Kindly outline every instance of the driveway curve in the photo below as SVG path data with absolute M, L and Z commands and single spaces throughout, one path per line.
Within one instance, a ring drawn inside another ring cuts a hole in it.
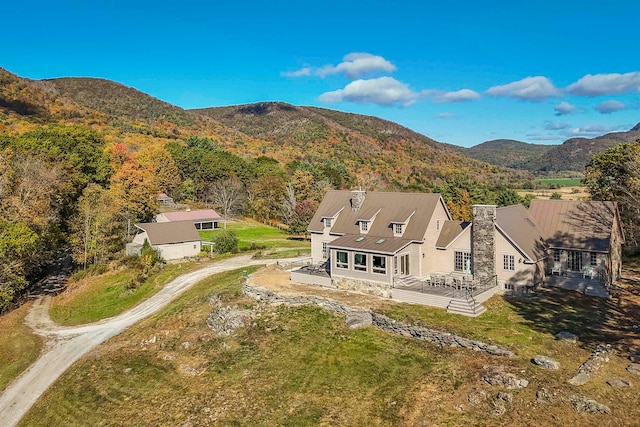
M 119 315 L 90 324 L 72 327 L 62 327 L 55 324 L 49 319 L 48 310 L 51 297 L 42 297 L 35 302 L 26 319 L 26 323 L 37 333 L 48 339 L 42 354 L 31 366 L 7 387 L 0 397 L 0 426 L 12 427 L 18 424 L 22 417 L 55 380 L 77 360 L 103 342 L 143 319 L 157 312 L 194 284 L 211 275 L 232 270 L 251 265 L 265 264 L 265 260 L 252 260 L 248 254 L 219 261 L 206 267 L 178 277 L 166 285 L 157 293 L 138 305 Z M 280 262 L 289 262 L 293 259 L 285 259 Z

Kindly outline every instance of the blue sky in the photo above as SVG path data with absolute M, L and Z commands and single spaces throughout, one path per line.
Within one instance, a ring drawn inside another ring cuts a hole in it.
M 274 100 L 378 116 L 399 123 L 440 141 L 469 146 L 491 139 L 508 138 L 537 143 L 559 143 L 571 136 L 594 136 L 631 127 L 640 121 L 640 34 L 637 29 L 640 3 L 635 0 L 598 2 L 520 1 L 398 1 L 337 1 L 309 2 L 280 0 L 231 2 L 227 1 L 180 2 L 146 1 L 19 1 L 2 5 L 3 41 L 0 51 L 0 67 L 32 79 L 72 76 L 100 77 L 114 80 L 186 109 Z

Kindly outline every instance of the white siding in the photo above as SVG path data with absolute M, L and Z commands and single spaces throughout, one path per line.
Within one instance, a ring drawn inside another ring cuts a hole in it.
M 196 256 L 200 253 L 201 247 L 201 241 L 195 241 L 193 242 L 188 242 L 173 244 L 158 245 L 156 248 L 158 251 L 160 256 L 165 260 L 169 260 L 182 259 L 186 257 Z

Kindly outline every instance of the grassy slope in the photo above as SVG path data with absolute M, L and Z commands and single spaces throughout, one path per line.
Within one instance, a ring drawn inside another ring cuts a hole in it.
M 62 325 L 74 325 L 88 323 L 114 316 L 136 305 L 157 292 L 167 283 L 176 277 L 202 266 L 202 264 L 194 263 L 169 264 L 150 276 L 146 281 L 135 290 L 128 289 L 136 271 L 129 269 L 89 277 L 76 283 L 72 283 L 67 291 L 53 298 L 50 313 L 51 319 L 55 322 Z
M 481 353 L 436 346 L 388 334 L 373 328 L 349 330 L 341 317 L 317 308 L 265 306 L 257 309 L 259 315 L 233 337 L 217 337 L 205 326 L 209 295 L 218 294 L 226 304 L 259 308 L 256 302 L 240 295 L 239 270 L 209 278 L 194 287 L 161 312 L 126 331 L 73 366 L 32 409 L 21 425 L 235 425 L 483 425 L 632 425 L 640 418 L 640 395 L 632 389 L 615 389 L 604 384 L 607 379 L 625 376 L 626 361 L 616 356 L 583 387 L 575 388 L 565 382 L 588 355 L 590 347 L 615 329 L 614 318 L 625 318 L 612 301 L 603 301 L 558 291 L 542 292 L 539 297 L 506 301 L 495 297 L 489 303 L 489 311 L 477 319 L 448 315 L 441 310 L 399 304 L 387 313 L 404 320 L 443 327 L 457 332 L 510 346 L 518 352 L 514 359 L 497 358 Z M 486 390 L 493 398 L 499 390 L 478 381 L 485 365 L 501 365 L 532 382 L 528 388 L 512 391 L 514 399 L 502 417 L 489 415 L 490 403 L 471 406 L 466 398 L 473 389 Z M 568 397 L 577 392 L 613 406 L 613 416 L 580 415 L 569 408 Z M 555 373 L 532 366 L 529 359 L 537 353 L 548 354 L 561 362 L 563 368 Z M 552 334 L 562 328 L 581 333 L 585 348 L 555 341 Z M 542 386 L 557 394 L 553 404 L 535 403 L 535 392 Z
M 232 221 L 227 223 L 227 229 L 235 232 L 239 240 L 239 248 L 249 248 L 253 244 L 260 246 L 265 246 L 269 249 L 275 249 L 277 248 L 298 250 L 302 251 L 310 249 L 310 243 L 289 239 L 290 236 L 285 232 L 276 228 L 261 223 L 251 219 L 245 219 L 241 221 Z M 201 231 L 200 235 L 204 241 L 210 241 L 215 235 L 216 231 Z
M 24 319 L 32 304 L 25 304 L 17 309 L 0 317 L 0 393 L 15 378 L 34 361 L 36 360 L 42 348 L 43 343 L 40 337 L 32 333 L 30 329 L 24 324 Z

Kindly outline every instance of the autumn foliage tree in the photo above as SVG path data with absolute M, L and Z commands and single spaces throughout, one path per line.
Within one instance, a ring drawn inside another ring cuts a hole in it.
M 584 178 L 582 182 L 587 188 L 593 200 L 616 201 L 625 233 L 626 242 L 638 247 L 640 237 L 640 226 L 637 221 L 640 216 L 640 139 L 633 143 L 626 143 L 615 146 L 598 155 L 594 155 L 586 167 Z
M 312 218 L 317 208 L 316 204 L 308 200 L 296 204 L 291 216 L 289 223 L 289 232 L 292 234 L 305 234 Z

